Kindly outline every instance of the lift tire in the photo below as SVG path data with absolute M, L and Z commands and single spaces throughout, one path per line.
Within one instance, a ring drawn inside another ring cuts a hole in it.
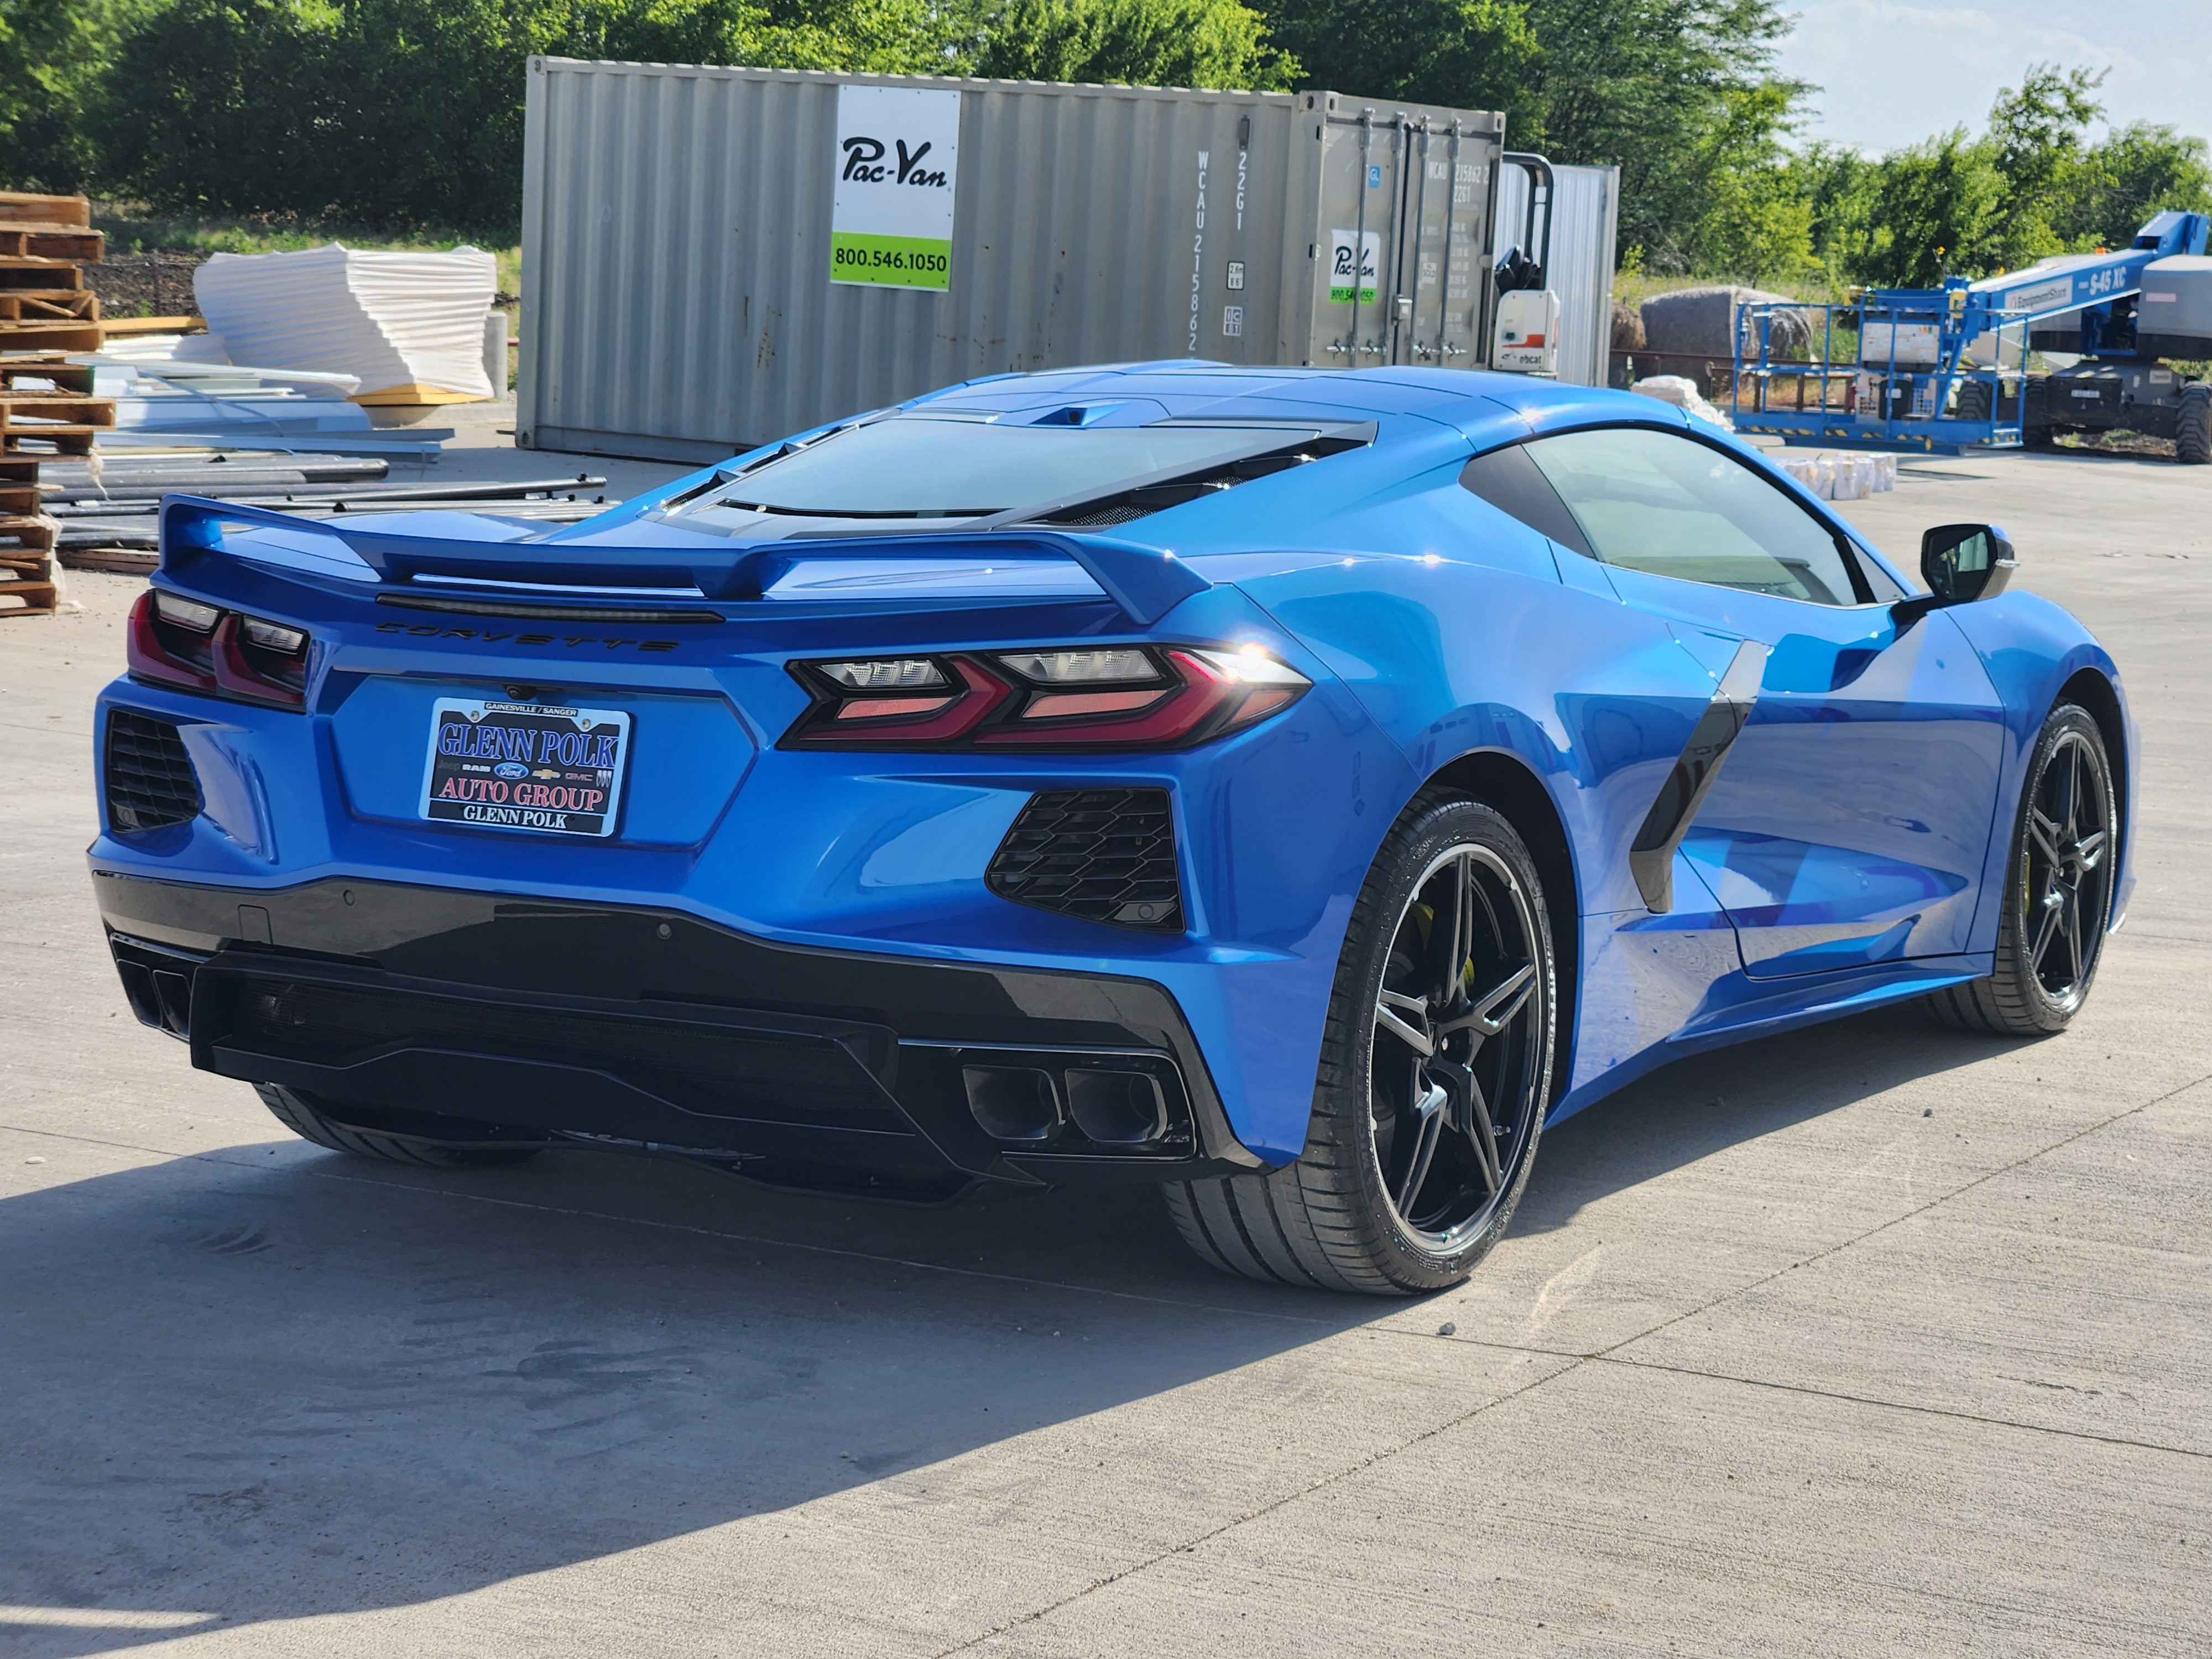
M 2056 447 L 2056 430 L 2048 425 L 2035 424 L 2024 427 L 2022 434 L 2023 445 L 2027 449 L 2034 451 L 2050 451 Z
M 2198 381 L 2187 384 L 2182 390 L 2177 427 L 2177 459 L 2182 465 L 2212 465 L 2212 383 Z
M 330 1149 L 392 1164 L 441 1169 L 478 1169 L 509 1166 L 525 1161 L 544 1149 L 544 1143 L 522 1142 L 513 1146 L 488 1146 L 451 1143 L 411 1134 L 392 1134 L 357 1128 L 336 1121 L 323 1109 L 323 1103 L 299 1091 L 276 1085 L 256 1084 L 257 1092 L 277 1121 L 305 1139 Z

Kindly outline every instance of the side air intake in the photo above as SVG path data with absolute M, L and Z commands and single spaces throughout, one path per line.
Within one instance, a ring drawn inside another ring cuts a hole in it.
M 1042 792 L 1033 795 L 1005 837 L 989 866 L 986 881 L 991 890 L 1006 899 L 1092 921 L 1165 933 L 1181 932 L 1184 926 L 1173 824 L 1167 791 L 1151 787 Z
M 191 762 L 175 724 L 115 707 L 108 711 L 104 786 L 108 821 L 112 830 L 120 834 L 148 830 L 190 821 L 201 811 L 202 799 Z

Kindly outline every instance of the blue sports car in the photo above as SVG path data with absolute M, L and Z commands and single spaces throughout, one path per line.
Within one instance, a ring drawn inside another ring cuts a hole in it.
M 912 1201 L 1089 1181 L 1157 1183 L 1190 1247 L 1216 1267 L 1296 1285 L 1395 1294 L 1460 1280 L 1508 1226 L 1546 1126 L 1683 1054 L 1915 997 L 1957 1026 L 2026 1036 L 2060 1030 L 2081 1006 L 2128 894 L 2133 737 L 2114 663 L 2072 616 L 2007 584 L 2014 551 L 1995 526 L 1929 530 L 1916 582 L 1749 447 L 1649 398 L 1466 371 L 1261 371 L 1172 362 L 975 381 L 755 450 L 568 528 L 439 512 L 310 520 L 196 498 L 163 503 L 161 568 L 130 622 L 128 673 L 103 692 L 97 729 L 104 823 L 89 859 L 113 957 L 137 1018 L 188 1042 L 194 1066 L 252 1084 L 283 1124 L 324 1146 L 420 1164 L 505 1164 L 555 1144 L 673 1155 L 784 1187 Z

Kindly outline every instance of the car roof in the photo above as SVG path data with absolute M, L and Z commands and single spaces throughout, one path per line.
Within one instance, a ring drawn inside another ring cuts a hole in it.
M 1194 359 L 1074 368 L 975 380 L 916 398 L 902 407 L 912 411 L 1043 415 L 1062 406 L 1098 411 L 1110 420 L 1112 405 L 1129 404 L 1127 423 L 1160 419 L 1365 419 L 1395 416 L 1457 428 L 1481 446 L 1563 426 L 1612 418 L 1676 426 L 1685 419 L 1674 407 L 1632 394 L 1490 371 L 1398 367 L 1353 369 L 1237 367 Z M 1380 437 L 1389 441 L 1389 422 Z

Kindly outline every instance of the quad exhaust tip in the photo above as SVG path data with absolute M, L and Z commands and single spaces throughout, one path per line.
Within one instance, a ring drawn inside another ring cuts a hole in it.
M 1171 1127 L 1167 1101 L 1158 1079 L 1148 1071 L 1085 1063 L 1048 1067 L 970 1064 L 961 1070 L 969 1110 L 980 1127 L 995 1140 L 1017 1148 L 1042 1148 L 1060 1140 L 1071 1127 L 1085 1143 L 1103 1150 L 1138 1150 L 1154 1146 L 1166 1138 Z

